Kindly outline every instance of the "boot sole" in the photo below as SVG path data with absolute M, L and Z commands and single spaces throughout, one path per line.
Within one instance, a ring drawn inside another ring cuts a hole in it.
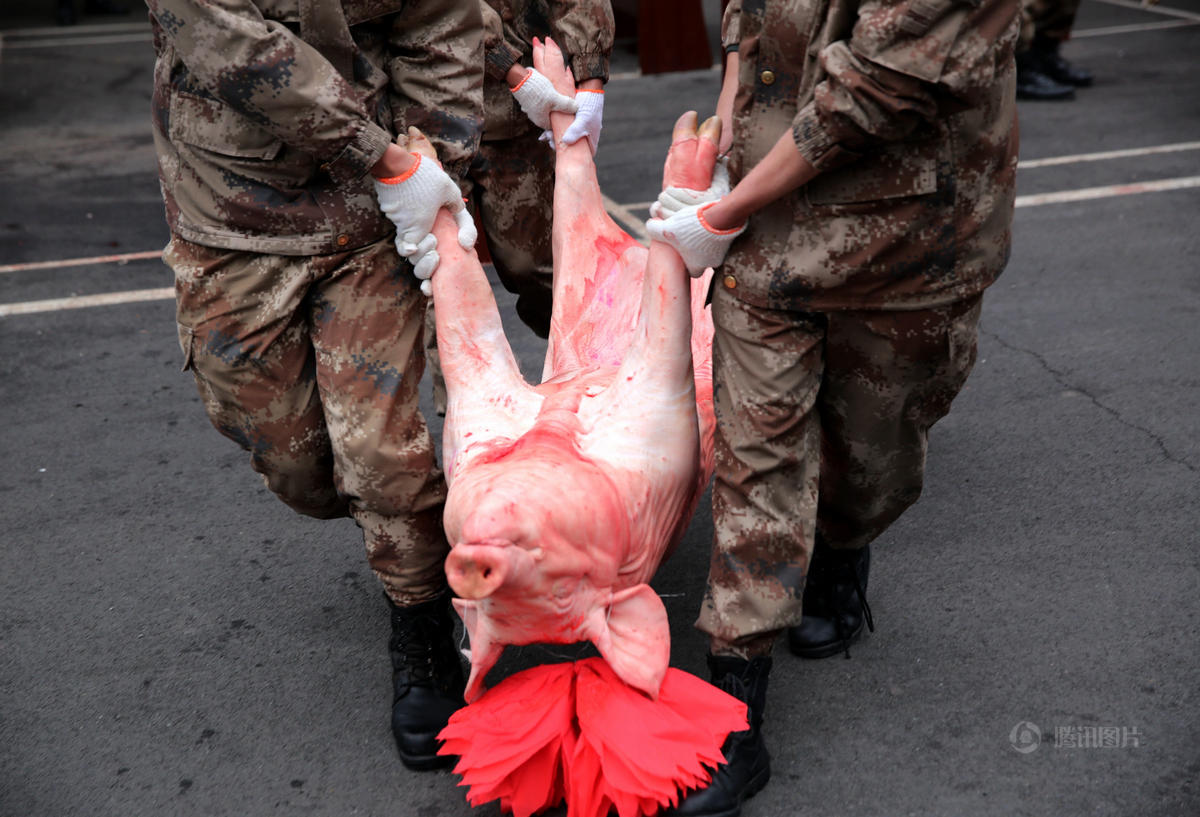
M 688 815 L 688 817 L 739 817 L 744 803 L 753 797 L 765 787 L 770 778 L 770 768 L 769 764 L 749 780 L 736 803 L 732 808 L 717 812 L 706 812 L 699 814 Z M 665 813 L 670 817 L 677 817 L 675 810 L 669 810 Z
M 838 641 L 812 646 L 802 646 L 795 643 L 789 633 L 788 644 L 790 652 L 803 659 L 820 659 L 830 657 L 844 652 L 845 648 L 858 642 L 865 628 L 865 621 L 861 621 L 859 625 L 844 642 Z
M 765 787 L 770 778 L 770 769 L 769 765 L 749 781 L 737 803 L 733 809 L 718 813 L 705 814 L 701 817 L 739 817 L 745 801 L 751 799 Z
M 414 755 L 398 752 L 403 765 L 407 768 L 414 771 L 428 771 L 452 768 L 457 762 L 459 757 L 450 755 Z

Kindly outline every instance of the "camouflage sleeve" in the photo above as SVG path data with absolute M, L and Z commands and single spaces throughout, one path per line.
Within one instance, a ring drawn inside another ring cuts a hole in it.
M 577 83 L 589 79 L 598 78 L 607 83 L 611 52 L 613 47 L 615 24 L 610 0 L 553 0 L 550 4 L 550 23 L 551 35 L 564 51 L 571 56 L 570 68 Z
M 740 28 L 741 0 L 730 0 L 722 17 L 721 39 L 723 50 L 727 53 L 738 50 L 740 39 Z
M 799 111 L 793 123 L 793 136 L 801 154 L 819 170 L 828 170 L 881 143 L 903 139 L 923 123 L 931 122 L 946 111 L 971 107 L 988 94 L 998 76 L 1010 62 L 1016 33 L 1017 0 L 864 0 L 850 39 L 831 43 L 819 56 L 827 78 L 816 87 L 814 100 Z
M 446 171 L 457 181 L 462 181 L 478 148 L 483 122 L 483 25 L 479 0 L 445 0 L 441 2 L 411 3 L 406 11 L 397 17 L 391 32 L 391 49 L 387 68 L 391 79 L 392 111 L 396 132 L 404 133 L 409 125 L 417 127 L 430 138 Z
M 518 35 L 505 26 L 498 12 L 484 0 L 480 0 L 484 29 L 484 41 L 486 72 L 489 76 L 502 81 L 511 67 L 520 61 L 524 53 L 524 49 Z
M 322 55 L 278 22 L 265 20 L 250 0 L 146 0 L 150 10 L 181 61 L 205 90 L 285 143 L 322 160 L 330 173 L 336 179 L 352 179 L 364 176 L 383 154 L 391 140 L 390 135 L 372 121 L 353 89 Z

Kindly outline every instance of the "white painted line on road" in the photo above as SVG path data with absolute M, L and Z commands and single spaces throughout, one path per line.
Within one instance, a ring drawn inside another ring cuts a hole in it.
M 1019 161 L 1018 169 L 1029 169 L 1041 167 L 1142 156 L 1185 151 L 1200 150 L 1200 141 L 1193 141 L 1138 148 L 1116 150 Z
M 75 296 L 37 301 L 0 304 L 0 317 L 32 314 L 90 307 L 173 299 L 175 294 L 173 287 L 130 291 L 84 296 Z
M 133 23 L 93 24 L 76 25 L 68 27 L 55 26 L 30 28 L 7 29 L 0 32 L 7 39 L 19 39 L 25 37 L 71 37 L 83 34 L 110 33 L 138 31 L 150 32 L 150 24 L 144 21 Z
M 1200 13 L 1168 7 L 1157 4 L 1149 4 L 1132 0 L 1100 0 L 1098 1 L 1111 5 L 1140 11 L 1148 13 L 1191 20 L 1200 21 Z
M 50 38 L 31 40 L 5 41 L 4 50 L 9 51 L 39 48 L 99 45 L 151 42 L 153 38 L 149 32 L 139 33 L 104 35 L 92 37 L 62 38 Z
M 667 74 L 643 74 L 639 71 L 627 71 L 610 74 L 608 82 L 617 81 L 656 77 L 657 76 L 664 76 Z M 719 72 L 722 68 L 721 64 L 717 63 L 707 68 L 694 69 L 686 71 L 665 72 L 674 77 L 685 76 L 689 74 Z
M 1200 187 L 1200 176 L 1193 176 L 1129 184 L 1104 186 L 1042 194 L 1036 194 L 1016 197 L 1016 207 L 1025 207 L 1074 202 L 1136 194 L 1180 190 Z
M 1200 21 L 1184 20 L 1169 20 L 1149 23 L 1121 25 L 1071 31 L 1071 39 L 1116 35 L 1188 27 L 1198 25 Z
M 1016 197 L 1016 208 L 1074 202 L 1138 194 L 1200 188 L 1200 175 L 1129 184 L 1104 186 Z M 0 304 L 0 317 L 157 300 L 168 300 L 174 298 L 174 288 L 162 288 L 4 304 Z M 641 202 L 622 205 L 602 195 L 606 211 L 644 243 L 649 240 L 642 221 L 630 212 L 649 208 L 650 202 Z M 0 272 L 14 271 L 14 267 L 25 269 L 52 268 L 126 259 L 146 259 L 160 257 L 159 250 L 115 256 L 106 256 L 0 267 Z
M 601 193 L 606 212 L 643 243 L 649 243 L 649 236 L 645 229 L 644 222 L 629 212 L 631 205 L 621 205 Z
M 157 259 L 161 258 L 163 252 L 159 250 L 68 259 L 0 265 L 0 273 L 20 272 L 33 270 L 62 268 L 109 263 L 126 263 L 130 261 Z

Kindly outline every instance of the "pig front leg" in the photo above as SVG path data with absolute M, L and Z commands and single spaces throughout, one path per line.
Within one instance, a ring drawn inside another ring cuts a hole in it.
M 463 465 L 470 447 L 499 438 L 515 439 L 529 428 L 542 400 L 522 377 L 506 337 L 492 290 L 474 248 L 463 249 L 457 241 L 457 224 L 445 208 L 438 213 L 433 229 L 440 261 L 431 281 L 440 356 L 448 394 L 447 418 L 443 438 L 443 455 L 448 483 Z M 436 151 L 426 137 L 415 128 L 409 128 L 408 145 L 410 150 L 436 161 Z
M 616 365 L 622 360 L 636 322 L 641 274 L 645 263 L 645 249 L 616 225 L 607 213 L 589 144 L 585 138 L 569 146 L 560 141 L 573 120 L 571 114 L 551 113 L 551 123 L 556 148 L 553 231 L 554 285 L 551 330 L 543 381 L 562 373 L 599 365 Z M 549 38 L 543 43 L 534 41 L 533 66 L 548 78 L 559 92 L 572 97 L 576 89 L 559 47 Z

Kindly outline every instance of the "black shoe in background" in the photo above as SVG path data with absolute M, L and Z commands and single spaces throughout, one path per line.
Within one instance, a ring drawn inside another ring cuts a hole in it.
M 396 606 L 390 599 L 392 632 L 389 647 L 393 668 L 394 695 L 392 713 L 392 728 L 402 763 L 412 770 L 424 770 L 450 767 L 457 761 L 454 756 L 438 756 L 439 741 L 436 736 L 446 725 L 451 715 L 464 705 L 465 678 L 454 635 L 454 618 L 451 612 L 448 593 L 434 600 L 409 607 Z
M 1074 87 L 1087 87 L 1093 85 L 1094 75 L 1089 70 L 1073 65 L 1059 54 L 1060 41 L 1036 37 L 1031 50 L 1037 61 L 1039 71 L 1052 80 L 1063 85 Z
M 1074 99 L 1075 95 L 1074 87 L 1055 80 L 1043 71 L 1041 58 L 1031 50 L 1017 55 L 1017 76 L 1016 95 L 1017 99 L 1048 101 L 1058 101 Z
M 742 658 L 710 655 L 708 661 L 713 685 L 748 704 L 749 730 L 729 734 L 721 749 L 728 761 L 716 769 L 707 787 L 686 793 L 677 806 L 665 812 L 664 817 L 739 817 L 743 801 L 761 790 L 770 779 L 770 758 L 761 734 L 768 678 L 772 663 L 770 656 L 756 658 L 748 661 Z

